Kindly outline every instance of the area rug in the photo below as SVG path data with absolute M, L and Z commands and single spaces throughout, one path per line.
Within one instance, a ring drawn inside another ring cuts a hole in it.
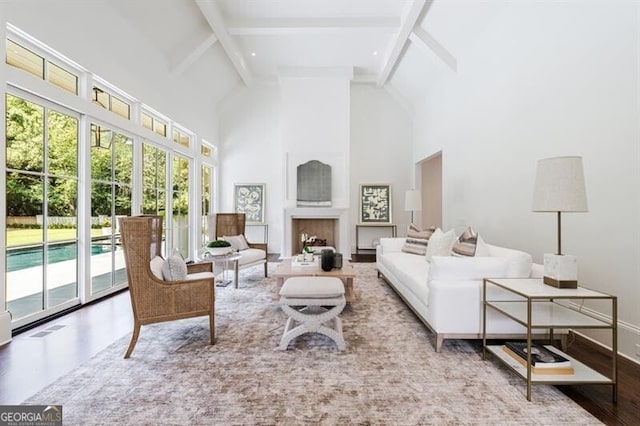
M 482 359 L 478 345 L 464 340 L 447 341 L 440 354 L 434 351 L 433 337 L 386 284 L 376 277 L 375 264 L 355 264 L 357 300 L 341 314 L 348 349 L 340 353 L 332 341 L 320 335 L 305 335 L 294 340 L 287 351 L 276 351 L 287 318 L 272 299 L 275 279 L 260 277 L 260 267 L 241 274 L 239 288 L 218 288 L 216 306 L 216 345 L 208 345 L 208 321 L 204 317 L 143 327 L 131 359 L 122 359 L 130 337 L 122 338 L 81 366 L 28 399 L 26 404 L 62 404 L 65 425 L 120 424 L 125 425 L 344 424 L 554 424 L 601 424 L 595 418 L 552 386 L 533 387 L 532 402 L 527 402 L 525 383 L 494 361 Z

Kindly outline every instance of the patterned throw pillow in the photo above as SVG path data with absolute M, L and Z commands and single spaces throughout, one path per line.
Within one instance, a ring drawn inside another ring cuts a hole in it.
M 471 257 L 475 256 L 477 247 L 478 239 L 478 234 L 469 226 L 458 238 L 454 245 L 452 249 L 452 255 L 459 257 Z
M 402 250 L 403 252 L 425 256 L 425 255 L 429 240 L 436 230 L 435 225 L 423 230 L 413 223 L 408 228 L 406 240 Z
M 244 235 L 236 235 L 234 236 L 223 236 L 222 239 L 228 241 L 231 245 L 232 249 L 235 251 L 240 251 L 248 249 L 249 247 Z
M 187 267 L 183 257 L 181 255 L 177 249 L 174 249 L 172 255 L 167 258 L 164 263 L 162 272 L 165 280 L 168 281 L 178 281 L 186 279 L 187 275 Z
M 430 262 L 432 256 L 450 256 L 452 247 L 456 240 L 456 235 L 453 229 L 448 231 L 444 234 L 438 227 L 430 239 L 427 248 L 425 256 L 427 261 Z

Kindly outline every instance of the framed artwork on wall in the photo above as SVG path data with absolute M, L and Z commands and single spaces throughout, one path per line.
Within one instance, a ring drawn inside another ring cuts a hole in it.
M 391 223 L 391 214 L 392 210 L 391 199 L 391 186 L 388 184 L 361 184 L 359 194 L 360 214 L 359 219 L 360 223 Z
M 239 183 L 234 185 L 234 208 L 237 213 L 246 213 L 246 224 L 263 224 L 265 220 L 265 184 L 261 183 Z

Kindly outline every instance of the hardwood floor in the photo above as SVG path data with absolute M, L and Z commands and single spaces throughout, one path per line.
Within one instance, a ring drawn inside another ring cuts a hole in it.
M 86 361 L 115 341 L 132 332 L 132 319 L 129 292 L 122 292 L 99 302 L 84 307 L 52 321 L 17 335 L 10 344 L 0 347 L 0 405 L 11 405 L 20 403 L 42 388 Z M 618 391 L 618 403 L 613 403 L 611 397 L 611 386 L 591 385 L 559 386 L 560 390 L 605 424 L 612 425 L 637 425 L 640 421 L 640 365 L 619 356 Z M 608 357 L 602 348 L 577 335 L 567 352 L 573 356 L 605 373 L 609 367 Z M 375 260 L 375 255 L 367 254 L 352 255 L 352 262 L 370 262 Z M 277 261 L 277 256 L 270 256 L 270 261 Z

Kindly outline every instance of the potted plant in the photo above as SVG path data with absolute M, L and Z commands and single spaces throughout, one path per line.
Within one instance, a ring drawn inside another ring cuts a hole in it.
M 232 251 L 231 243 L 221 239 L 210 241 L 207 245 L 207 251 L 213 256 L 224 255 Z

